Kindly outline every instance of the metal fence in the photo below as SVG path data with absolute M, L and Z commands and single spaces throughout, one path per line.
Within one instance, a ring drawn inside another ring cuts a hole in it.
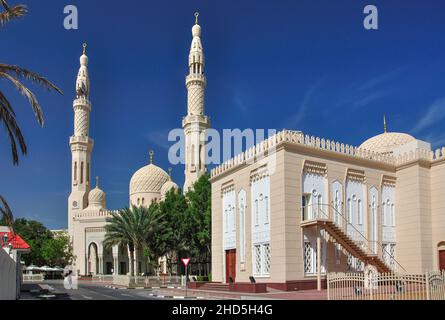
M 436 271 L 423 274 L 401 274 L 387 273 L 381 274 L 377 273 L 373 274 L 359 273 L 329 273 L 327 279 L 328 300 L 445 300 L 445 271 Z
M 23 274 L 23 282 L 43 282 L 44 280 L 44 275 L 42 274 Z
M 175 286 L 180 286 L 184 285 L 185 281 L 184 276 L 173 276 L 169 275 L 153 276 L 139 276 L 117 275 L 95 275 L 92 277 L 92 281 L 99 282 L 107 282 L 112 283 L 118 285 L 135 287 L 152 287 Z

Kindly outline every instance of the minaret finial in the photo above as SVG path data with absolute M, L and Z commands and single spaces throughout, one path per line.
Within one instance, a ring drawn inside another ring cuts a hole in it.
M 149 151 L 150 160 L 150 164 L 153 164 L 154 151 L 152 150 Z
M 388 132 L 387 127 L 386 115 L 385 113 L 383 117 L 384 125 L 384 133 L 387 133 Z
M 195 23 L 197 26 L 198 22 L 199 12 L 195 12 L 194 17 L 195 15 Z
M 96 188 L 99 188 L 99 176 L 96 176 Z
M 83 43 L 83 55 L 86 55 L 86 50 L 87 44 L 85 43 Z

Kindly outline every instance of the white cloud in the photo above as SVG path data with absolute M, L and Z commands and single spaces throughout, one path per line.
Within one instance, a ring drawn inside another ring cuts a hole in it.
M 427 109 L 423 117 L 417 123 L 412 130 L 413 133 L 417 133 L 422 131 L 426 129 L 436 123 L 443 120 L 445 117 L 445 97 L 441 97 L 443 98 L 438 99 L 431 104 Z

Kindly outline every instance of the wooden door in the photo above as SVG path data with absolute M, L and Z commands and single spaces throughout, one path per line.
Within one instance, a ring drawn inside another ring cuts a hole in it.
M 228 283 L 231 281 L 228 279 L 232 278 L 233 282 L 235 282 L 236 274 L 236 250 L 227 250 L 226 253 L 226 283 Z
M 441 270 L 445 270 L 445 250 L 441 250 L 440 252 L 439 250 L 439 269 Z

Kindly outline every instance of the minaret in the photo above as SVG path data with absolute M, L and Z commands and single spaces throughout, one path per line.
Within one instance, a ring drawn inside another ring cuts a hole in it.
M 74 134 L 70 138 L 70 144 L 72 155 L 72 167 L 71 165 L 72 175 L 71 192 L 68 203 L 68 227 L 70 236 L 73 236 L 72 231 L 72 225 L 74 214 L 88 206 L 88 194 L 90 190 L 91 159 L 91 155 L 93 147 L 93 141 L 89 136 L 89 129 L 91 106 L 89 99 L 90 86 L 87 65 L 88 67 L 88 58 L 86 55 L 86 44 L 83 44 L 83 52 L 80 58 L 80 66 L 76 83 L 76 97 L 73 102 L 74 116 Z
M 208 117 L 204 115 L 205 110 L 204 106 L 205 96 L 206 78 L 204 74 L 205 62 L 203 48 L 201 42 L 201 28 L 198 23 L 198 19 L 199 13 L 195 13 L 196 22 L 192 29 L 193 37 L 189 57 L 189 74 L 186 78 L 186 85 L 188 93 L 188 111 L 187 115 L 183 120 L 183 127 L 184 131 L 186 148 L 185 163 L 185 178 L 184 191 L 188 190 L 198 178 L 206 172 L 206 152 L 205 148 L 206 132 L 210 125 Z

